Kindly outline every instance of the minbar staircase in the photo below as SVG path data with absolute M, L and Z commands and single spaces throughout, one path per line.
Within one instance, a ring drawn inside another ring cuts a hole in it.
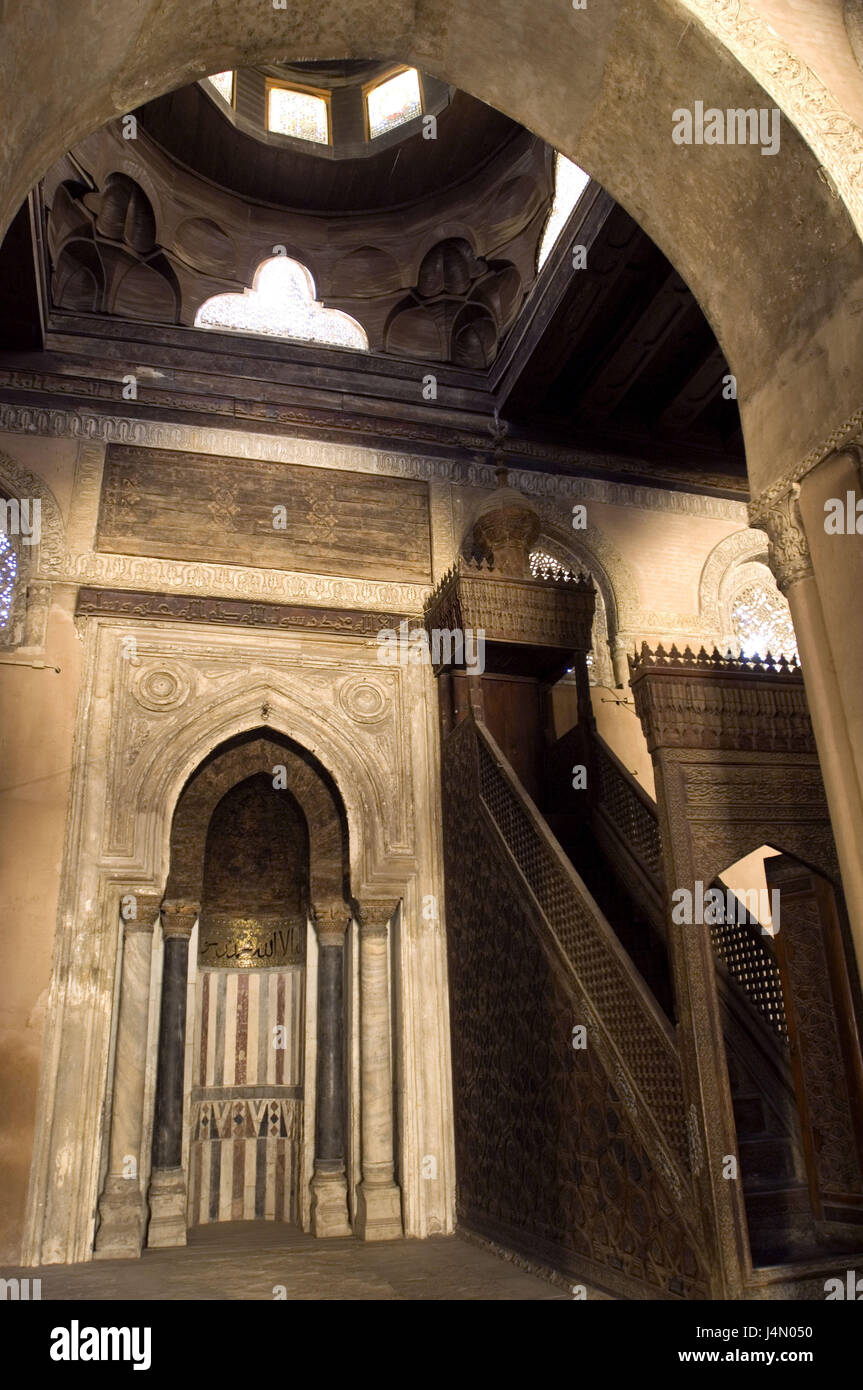
M 514 920 L 530 921 L 568 999 L 563 1027 L 582 1021 L 588 1029 L 590 1057 L 598 1058 L 620 1106 L 641 1146 L 637 1160 L 612 1117 L 609 1144 L 593 1159 L 579 1149 L 579 1137 L 601 1124 L 597 1107 L 579 1087 L 578 1104 L 586 1105 L 583 1116 L 564 1109 L 557 1144 L 573 1144 L 570 1183 L 597 1161 L 601 1172 L 615 1155 L 632 1154 L 624 1163 L 636 1223 L 628 1233 L 604 1214 L 604 1200 L 594 1213 L 597 1246 L 609 1242 L 599 1280 L 624 1297 L 650 1297 L 649 1286 L 658 1284 L 665 1296 L 709 1297 L 709 1276 L 689 1169 L 689 1147 L 679 1055 L 672 1026 L 593 897 L 486 727 L 469 715 L 450 732 L 443 745 L 444 839 L 447 862 L 451 961 L 458 1159 L 460 1090 L 469 1098 L 476 1084 L 475 1050 L 462 1035 L 483 1012 L 489 988 L 482 977 L 482 996 L 460 1003 L 457 977 L 465 975 L 464 953 L 487 926 L 478 921 L 501 910 L 484 895 L 468 909 L 470 863 L 505 863 L 508 886 L 505 913 Z M 666 1189 L 654 1234 L 650 1234 L 641 1184 L 653 1169 Z M 675 1255 L 663 1262 L 659 1252 L 666 1237 Z M 468 1211 L 467 1224 L 489 1233 Z M 605 1195 L 619 1197 L 618 1179 Z M 530 1137 L 519 1124 L 520 1139 L 529 1145 Z M 473 1165 L 467 1144 L 463 1167 Z M 467 825 L 470 829 L 469 854 L 465 847 Z M 576 1137 L 562 1138 L 568 1125 Z M 461 1192 L 472 1184 L 460 1178 Z M 563 1046 L 573 1059 L 569 1038 Z M 551 1161 L 543 1151 L 538 1161 Z
M 511 1248 L 529 1249 L 561 1268 L 595 1271 L 604 1287 L 625 1297 L 740 1297 L 745 1289 L 799 1285 L 809 1272 L 755 1270 L 745 1255 L 747 1214 L 754 1263 L 823 1255 L 837 1225 L 862 1213 L 863 1150 L 849 1117 L 863 1117 L 863 1072 L 848 1070 L 850 996 L 837 985 L 842 923 L 835 905 L 829 817 L 800 671 L 791 663 L 645 648 L 631 664 L 632 697 L 665 791 L 662 814 L 684 826 L 663 845 L 656 806 L 596 733 L 588 671 L 596 601 L 591 579 L 564 570 L 533 574 L 529 556 L 542 528 L 536 506 L 512 487 L 500 466 L 497 487 L 480 505 L 455 563 L 425 604 L 427 633 L 484 632 L 484 666 L 468 667 L 450 651 L 437 664 L 442 750 L 443 816 L 459 1220 Z M 714 877 L 710 832 L 744 852 L 754 828 L 766 832 L 775 802 L 804 851 L 817 832 L 823 849 L 810 884 L 782 864 L 782 891 L 796 900 L 790 952 L 778 946 L 790 1002 L 807 993 L 807 1007 L 789 1015 L 799 1040 L 789 1089 L 788 1044 L 777 1034 L 770 948 L 755 936 L 715 937 L 712 957 L 704 934 L 668 937 L 664 864 L 697 882 Z M 575 678 L 576 728 L 550 747 L 551 691 L 566 670 Z M 717 1166 L 735 1142 L 732 1099 L 745 1188 L 727 1185 Z M 564 1028 L 583 1023 L 591 1041 L 587 1052 L 574 1052 Z M 804 1178 L 792 1093 L 799 1112 L 812 1219 L 803 1213 Z M 675 1019 L 668 941 L 687 1016 Z M 806 970 L 814 941 L 819 984 L 810 990 Z M 832 1107 L 844 1088 L 850 1105 L 834 1125 Z M 821 1085 L 817 1064 L 823 1055 L 836 1085 Z M 698 810 L 698 845 L 686 819 L 689 805 Z M 795 785 L 803 778 L 808 794 L 798 810 Z M 736 779 L 743 791 L 736 803 L 724 790 Z M 823 932 L 803 930 L 821 914 Z M 572 774 L 585 768 L 586 791 Z M 724 1084 L 723 1051 L 732 1085 Z

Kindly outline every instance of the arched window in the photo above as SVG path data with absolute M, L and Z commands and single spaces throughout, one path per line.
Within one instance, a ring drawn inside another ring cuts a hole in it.
M 422 97 L 419 75 L 416 69 L 408 68 L 384 80 L 371 88 L 366 95 L 369 136 L 373 139 L 422 115 Z
M 308 270 L 299 262 L 284 256 L 277 256 L 262 263 L 256 274 L 253 287 L 242 292 L 217 295 L 206 301 L 198 311 L 194 325 L 207 328 L 301 340 L 363 350 L 368 350 L 368 340 L 364 330 L 352 317 L 341 311 L 326 308 L 316 300 L 314 282 Z
M 210 75 L 207 79 L 229 105 L 234 106 L 235 72 L 231 70 Z
M 799 658 L 797 643 L 789 606 L 770 573 L 763 565 L 756 568 L 765 570 L 765 575 L 753 574 L 756 566 L 746 566 L 746 581 L 735 590 L 730 600 L 730 621 L 737 645 L 745 657 L 764 657 L 769 653 L 774 657 Z
M 556 555 L 544 547 L 537 547 L 531 552 L 530 561 L 531 571 L 534 577 L 559 577 L 567 573 L 589 573 L 594 580 L 596 591 L 596 603 L 592 634 L 592 649 L 587 656 L 587 664 L 591 684 L 610 687 L 615 685 L 609 643 L 608 622 L 604 597 L 596 576 L 592 574 L 588 565 L 572 560 L 567 560 L 562 553 Z
M 327 145 L 330 141 L 330 115 L 328 94 L 274 84 L 269 84 L 267 94 L 267 127 L 269 131 L 314 143 Z
M 561 154 L 557 153 L 555 157 L 555 187 L 553 203 L 543 233 L 537 258 L 537 271 L 541 270 L 556 243 L 561 232 L 590 180 L 590 176 Z
M 6 632 L 11 625 L 16 583 L 18 576 L 18 556 L 16 547 L 6 532 L 0 530 L 0 632 Z

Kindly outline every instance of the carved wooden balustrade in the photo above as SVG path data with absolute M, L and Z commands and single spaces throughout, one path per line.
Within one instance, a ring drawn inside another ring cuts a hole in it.
M 612 864 L 631 891 L 638 891 L 651 920 L 666 934 L 665 882 L 662 864 L 662 844 L 657 806 L 595 730 L 589 736 L 594 772 L 592 803 L 595 831 Z M 741 920 L 716 924 L 711 929 L 711 944 L 721 972 L 721 986 L 734 989 L 739 996 L 738 1004 L 756 1010 L 772 1031 L 787 1041 L 787 1031 L 778 963 L 768 941 L 763 938 L 758 927 Z M 716 883 L 725 894 L 725 884 L 719 879 Z
M 443 772 L 448 936 L 451 964 L 457 1150 L 461 1219 L 478 1230 L 542 1255 L 561 1268 L 561 1245 L 571 1244 L 587 1262 L 600 1261 L 594 1277 L 626 1296 L 650 1283 L 669 1296 L 704 1297 L 706 1290 L 698 1216 L 690 1179 L 687 1123 L 675 1034 L 609 925 L 485 726 L 468 716 L 443 741 Z M 587 1043 L 575 1092 L 560 1112 L 576 1055 L 569 1033 L 575 1023 L 586 1026 Z M 601 1176 L 619 1147 L 621 1168 L 595 1206 L 588 1201 L 594 1174 Z M 533 1212 L 522 1191 L 537 1164 L 537 1209 L 550 1215 L 527 1231 L 518 1228 Z M 525 1015 L 542 1006 L 552 986 L 541 971 L 549 970 L 561 997 L 537 1029 Z M 501 994 L 523 989 L 513 1017 L 506 1007 L 504 1036 L 497 1038 L 495 1020 Z M 535 1120 L 508 1126 L 504 1116 L 536 1108 L 527 1087 L 541 1105 Z M 507 1034 L 525 1028 L 524 1051 L 514 1055 Z M 505 1153 L 495 1141 L 495 1125 L 504 1125 Z M 549 1133 L 537 1135 L 533 1154 L 534 1127 L 550 1121 Z M 648 1162 L 653 1179 L 632 1181 Z M 522 1173 L 511 1197 L 507 1177 Z M 557 1047 L 548 1047 L 551 1034 L 560 1035 Z
M 673 1033 L 635 971 L 613 931 L 518 782 L 487 730 L 476 724 L 480 796 L 579 981 L 587 1004 L 626 1072 L 628 1083 L 643 1097 L 668 1142 L 682 1160 L 687 1153 L 683 1099 Z

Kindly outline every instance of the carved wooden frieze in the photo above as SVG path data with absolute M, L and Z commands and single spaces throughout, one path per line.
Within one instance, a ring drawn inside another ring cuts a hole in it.
M 425 617 L 427 629 L 483 631 L 487 641 L 527 643 L 576 651 L 590 651 L 595 597 L 592 580 L 578 579 L 560 583 L 552 579 L 530 579 L 498 578 L 492 573 L 474 568 L 461 559 L 457 566 L 448 573 L 426 606 Z
M 732 659 L 717 652 L 666 651 L 660 646 L 653 654 L 644 643 L 639 657 L 630 659 L 635 706 L 651 751 L 660 748 L 695 748 L 740 751 L 817 754 L 802 675 L 798 667 L 779 659 Z
M 259 568 L 356 575 L 368 579 L 431 582 L 431 558 L 428 486 L 425 482 L 257 460 L 236 460 L 217 455 L 110 445 L 106 457 L 96 548 L 113 553 L 226 563 Z
M 380 630 L 397 627 L 406 615 L 382 614 L 368 611 L 310 607 L 298 605 L 227 600 L 178 594 L 153 593 L 85 587 L 79 590 L 76 606 L 76 617 L 107 616 L 222 624 L 246 627 L 271 627 L 358 636 L 376 636 Z

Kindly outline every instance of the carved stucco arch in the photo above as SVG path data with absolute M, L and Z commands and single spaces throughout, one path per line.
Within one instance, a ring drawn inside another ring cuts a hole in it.
M 537 546 L 547 542 L 550 548 L 571 556 L 593 574 L 602 595 L 607 617 L 609 638 L 612 642 L 622 633 L 637 632 L 641 602 L 634 575 L 624 558 L 590 517 L 590 507 L 587 503 L 587 523 L 585 529 L 573 530 L 560 524 L 560 508 L 542 498 L 537 504 L 542 520 L 542 530 Z
M 730 572 L 739 564 L 757 560 L 767 562 L 768 538 L 764 532 L 754 528 L 745 528 L 724 538 L 708 554 L 699 579 L 699 613 L 705 623 L 709 624 L 716 634 L 717 645 L 721 645 L 720 639 L 723 633 L 723 615 L 721 599 L 721 592 Z
M 51 489 L 43 479 L 19 463 L 4 451 L 0 451 L 0 491 L 7 497 L 39 499 L 41 506 L 41 534 L 39 546 L 23 548 L 33 552 L 29 557 L 29 573 L 34 576 L 44 574 L 62 573 L 67 559 L 64 522 L 58 503 Z
M 741 589 L 754 582 L 764 583 L 787 610 L 787 601 L 780 591 L 768 561 L 768 536 L 757 528 L 746 528 L 725 538 L 714 547 L 704 564 L 699 582 L 699 612 L 703 620 L 712 630 L 712 640 L 722 651 L 739 647 L 739 641 L 732 620 L 734 601 Z
M 303 813 L 309 832 L 311 901 L 339 901 L 342 895 L 343 855 L 341 819 L 331 793 L 317 770 L 287 747 L 274 741 L 263 731 L 261 736 L 216 754 L 215 759 L 194 775 L 179 798 L 172 822 L 172 854 L 166 897 L 201 900 L 206 843 L 211 817 L 224 795 L 249 776 L 262 772 L 272 776 L 274 767 L 282 764 L 286 769 L 286 790 L 291 793 Z
M 40 504 L 40 541 L 35 546 L 24 543 L 23 537 L 11 538 L 17 563 L 8 621 L 0 632 L 0 649 L 15 650 L 24 647 L 35 650 L 43 648 L 51 596 L 50 577 L 64 571 L 67 561 L 67 552 L 64 523 L 56 498 L 48 485 L 36 474 L 25 468 L 5 452 L 0 451 L 0 497 L 6 500 L 38 500 Z
M 386 842 L 386 816 L 380 780 L 352 735 L 347 719 L 343 724 L 319 708 L 306 708 L 295 690 L 280 687 L 277 675 L 253 674 L 253 680 L 217 699 L 193 703 L 188 716 L 169 736 L 155 740 L 135 763 L 126 786 L 126 798 L 133 813 L 135 842 L 131 857 L 140 867 L 141 876 L 156 886 L 166 884 L 169 870 L 171 825 L 175 808 L 187 780 L 213 750 L 233 738 L 261 728 L 263 707 L 267 707 L 266 726 L 296 743 L 317 758 L 333 780 L 343 801 L 348 824 L 352 886 L 357 897 L 396 886 L 413 867 L 413 856 L 395 856 Z

